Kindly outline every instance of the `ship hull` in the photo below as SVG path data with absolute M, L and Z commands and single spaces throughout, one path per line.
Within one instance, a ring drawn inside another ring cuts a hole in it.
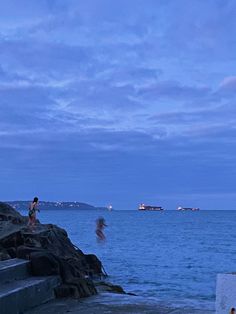
M 182 211 L 198 211 L 201 209 L 197 208 L 189 208 L 185 207 L 187 208 L 182 207 L 178 207 L 180 208 L 177 208 L 177 210 Z
M 141 211 L 163 211 L 164 209 L 162 207 L 156 206 L 140 206 L 139 209 Z

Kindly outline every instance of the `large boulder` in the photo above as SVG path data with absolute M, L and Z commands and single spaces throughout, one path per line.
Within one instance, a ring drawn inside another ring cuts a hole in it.
M 103 267 L 101 262 L 97 257 L 96 255 L 92 254 L 87 254 L 86 256 L 85 254 L 85 259 L 88 265 L 89 265 L 89 269 L 90 271 L 89 275 L 94 276 L 98 275 L 102 275 L 104 271 L 102 271 Z M 105 274 L 106 276 L 106 273 Z
M 7 250 L 5 249 L 0 245 L 0 261 L 6 260 L 11 258 L 11 257 Z
M 1 220 L 5 221 L 9 220 L 13 223 L 15 224 L 24 222 L 25 220 L 23 216 L 15 210 L 9 205 L 5 203 L 1 202 L 0 203 L 0 222 Z
M 42 251 L 43 252 L 35 252 L 30 254 L 31 264 L 32 274 L 36 276 L 55 275 L 60 275 L 60 265 L 58 260 L 54 255 L 50 253 L 46 253 Z
M 95 294 L 96 290 L 95 286 L 92 280 L 93 276 L 99 276 L 103 275 L 102 264 L 98 258 L 94 255 L 85 255 L 82 251 L 72 244 L 65 230 L 53 224 L 45 225 L 38 223 L 33 233 L 27 226 L 27 218 L 21 215 L 14 209 L 10 206 L 0 202 L 0 260 L 17 257 L 30 260 L 31 264 L 32 274 L 36 276 L 44 276 L 58 274 L 61 278 L 62 282 L 62 286 L 58 288 L 56 292 L 58 296 L 64 296 L 83 297 Z

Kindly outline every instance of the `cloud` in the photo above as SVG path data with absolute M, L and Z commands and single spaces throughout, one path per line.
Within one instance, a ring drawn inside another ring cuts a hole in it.
M 153 85 L 149 85 L 149 86 L 139 90 L 139 94 L 149 99 L 153 99 L 160 98 L 164 97 L 177 100 L 186 100 L 184 101 L 195 99 L 204 98 L 209 94 L 210 90 L 209 88 L 205 87 L 195 87 L 182 85 L 178 82 L 168 81 L 162 81 Z
M 230 91 L 236 91 L 236 76 L 232 76 L 224 78 L 222 82 L 220 84 L 220 88 L 221 90 Z

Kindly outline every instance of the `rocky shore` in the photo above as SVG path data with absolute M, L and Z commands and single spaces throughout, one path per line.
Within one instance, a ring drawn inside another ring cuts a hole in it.
M 38 222 L 36 227 L 33 232 L 28 228 L 27 224 L 28 218 L 21 215 L 17 211 L 7 204 L 0 202 L 0 261 L 13 258 L 20 258 L 30 260 L 32 276 L 45 276 L 56 275 L 60 276 L 62 284 L 56 288 L 55 292 L 57 297 L 68 297 L 81 298 L 97 294 L 97 290 L 92 278 L 103 276 L 102 264 L 98 258 L 92 254 L 85 254 L 78 248 L 73 245 L 68 237 L 66 231 L 53 224 L 41 224 Z

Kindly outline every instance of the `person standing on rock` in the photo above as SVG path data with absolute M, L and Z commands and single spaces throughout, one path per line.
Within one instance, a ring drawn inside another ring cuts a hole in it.
M 34 197 L 33 201 L 30 203 L 28 217 L 29 215 L 29 220 L 28 225 L 31 229 L 33 231 L 34 226 L 35 228 L 36 220 L 36 212 L 39 211 L 37 212 L 41 211 L 37 208 L 38 202 L 38 197 Z

